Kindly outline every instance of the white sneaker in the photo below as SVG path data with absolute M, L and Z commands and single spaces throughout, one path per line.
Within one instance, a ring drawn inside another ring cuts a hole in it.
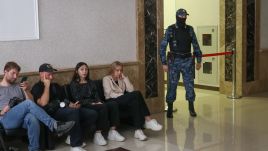
M 70 145 L 71 144 L 70 141 L 70 135 L 68 135 L 65 141 L 66 144 Z M 87 145 L 86 144 L 84 141 L 81 146 L 78 146 L 83 148 Z
M 149 120 L 151 121 L 145 121 L 145 128 L 150 129 L 154 131 L 160 131 L 162 129 L 162 125 L 161 125 L 154 119 Z
M 134 136 L 135 138 L 141 140 L 139 141 L 143 141 L 147 140 L 147 135 L 146 137 L 141 129 L 137 129 L 139 130 L 135 130 Z
M 87 151 L 81 147 L 71 147 L 70 151 Z
M 117 141 L 121 142 L 125 140 L 125 138 L 121 135 L 117 132 L 119 131 L 113 130 L 109 130 L 108 137 L 109 140 Z
M 96 132 L 94 136 L 93 142 L 98 145 L 103 146 L 107 144 L 107 142 L 104 138 L 100 132 Z

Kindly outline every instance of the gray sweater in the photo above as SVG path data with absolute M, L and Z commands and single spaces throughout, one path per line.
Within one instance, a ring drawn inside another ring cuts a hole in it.
M 21 91 L 19 84 L 14 84 L 10 86 L 0 86 L 0 110 L 1 110 L 7 105 L 8 105 L 10 99 L 14 97 L 17 97 L 23 99 L 22 89 Z

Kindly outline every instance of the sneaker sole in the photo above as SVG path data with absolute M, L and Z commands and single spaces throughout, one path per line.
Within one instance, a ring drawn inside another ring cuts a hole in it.
M 100 146 L 104 146 L 108 144 L 107 143 L 105 144 L 99 144 L 95 142 L 93 143 Z
M 84 141 L 81 146 L 78 146 L 82 148 L 83 148 L 87 146 L 87 145 Z M 70 143 L 66 141 L 64 142 L 68 145 L 70 145 Z
M 154 131 L 158 131 L 162 130 L 162 126 L 160 129 L 154 129 L 146 127 L 144 128 L 149 129 L 150 129 Z
M 125 141 L 125 137 L 123 140 L 120 140 L 112 139 L 108 137 L 108 140 L 112 141 L 123 142 Z
M 149 138 L 146 137 L 145 139 L 141 139 L 137 137 L 134 136 L 134 138 L 135 138 L 141 141 L 145 141 Z

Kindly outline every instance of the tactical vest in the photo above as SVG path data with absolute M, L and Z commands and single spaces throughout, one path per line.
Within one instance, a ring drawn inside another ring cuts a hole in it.
M 191 45 L 192 39 L 191 35 L 189 31 L 190 31 L 190 28 L 187 24 L 185 28 L 178 27 L 177 28 L 175 24 L 171 26 L 172 32 L 170 36 L 170 40 L 169 44 L 170 50 L 171 51 L 177 54 L 187 54 L 191 53 Z

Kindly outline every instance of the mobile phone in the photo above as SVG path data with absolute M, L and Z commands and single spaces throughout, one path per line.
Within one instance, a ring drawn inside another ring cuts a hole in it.
M 23 78 L 22 76 L 20 83 L 24 83 L 22 82 L 27 81 L 27 78 L 29 77 L 25 76 Z

